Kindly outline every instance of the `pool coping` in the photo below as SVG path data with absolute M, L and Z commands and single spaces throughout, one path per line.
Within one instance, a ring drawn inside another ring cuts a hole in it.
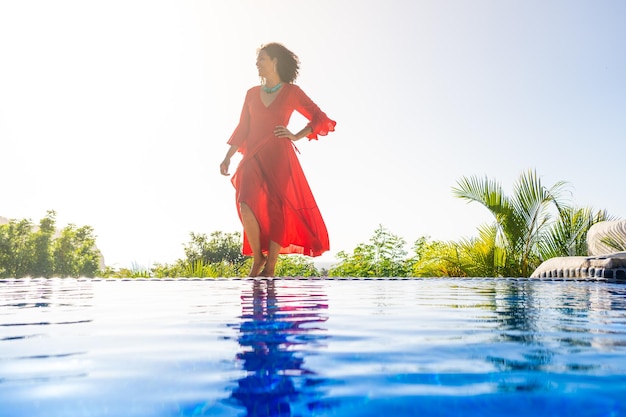
M 153 277 L 147 278 L 115 278 L 93 277 L 49 277 L 0 278 L 0 283 L 19 282 L 75 281 L 80 282 L 220 282 L 229 281 L 233 282 L 244 281 L 363 281 L 452 281 L 466 281 L 470 282 L 483 281 L 516 282 L 589 282 L 626 284 L 626 280 L 620 279 L 600 277 L 303 277 L 297 276 L 295 277 L 208 277 L 200 278 L 196 277 L 158 278 Z

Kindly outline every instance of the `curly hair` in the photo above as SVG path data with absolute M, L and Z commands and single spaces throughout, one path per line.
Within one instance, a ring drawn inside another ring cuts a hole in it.
M 257 52 L 265 51 L 270 58 L 277 58 L 277 67 L 276 69 L 280 78 L 284 82 L 291 83 L 295 81 L 298 75 L 300 64 L 298 56 L 280 43 L 269 43 L 261 46 Z

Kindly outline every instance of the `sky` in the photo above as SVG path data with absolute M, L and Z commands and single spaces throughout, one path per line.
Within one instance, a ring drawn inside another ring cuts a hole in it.
M 57 212 L 57 225 L 92 226 L 107 265 L 116 268 L 168 263 L 183 257 L 190 233 L 241 232 L 231 180 L 219 174 L 219 165 L 228 147 L 226 143 L 238 121 L 247 88 L 260 84 L 255 65 L 257 47 L 269 42 L 281 42 L 300 56 L 301 68 L 297 83 L 337 124 L 336 131 L 317 141 L 299 140 L 300 159 L 329 231 L 332 250 L 317 260 L 334 263 L 337 251 L 351 251 L 360 243 L 367 242 L 379 224 L 411 244 L 423 235 L 435 240 L 456 240 L 477 235 L 477 227 L 492 220 L 484 207 L 455 198 L 451 190 L 462 177 L 476 176 L 497 179 L 508 195 L 520 174 L 535 169 L 546 185 L 567 181 L 574 204 L 605 210 L 622 219 L 626 214 L 622 154 L 626 133 L 626 55 L 624 51 L 626 4 L 623 0 L 472 0 L 315 0 L 213 0 L 33 1 L 0 0 L 0 216 L 37 222 L 51 209 Z M 297 131 L 307 122 L 295 113 L 289 127 Z

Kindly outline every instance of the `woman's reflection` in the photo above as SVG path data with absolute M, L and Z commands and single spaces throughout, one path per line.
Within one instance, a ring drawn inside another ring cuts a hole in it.
M 312 281 L 278 281 L 282 295 L 277 294 L 276 281 L 254 279 L 252 283 L 252 290 L 242 293 L 242 313 L 238 339 L 241 349 L 237 356 L 246 372 L 246 376 L 239 381 L 231 396 L 245 408 L 249 417 L 271 416 L 276 417 L 291 416 L 297 408 L 304 407 L 309 410 L 324 406 L 321 400 L 320 384 L 324 382 L 304 365 L 306 354 L 321 347 L 325 338 L 324 329 L 319 327 L 328 318 L 321 313 L 328 308 L 326 296 L 321 293 L 321 285 Z

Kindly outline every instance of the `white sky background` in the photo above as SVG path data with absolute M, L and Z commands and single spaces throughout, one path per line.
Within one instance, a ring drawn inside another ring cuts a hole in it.
M 548 187 L 560 179 L 569 182 L 576 204 L 602 209 L 622 218 L 626 213 L 623 152 L 626 129 L 626 2 L 621 0 L 429 1 L 384 0 L 366 1 L 227 0 L 221 1 L 34 1 L 0 0 L 0 216 L 39 221 L 49 209 L 56 210 L 59 228 L 69 223 L 93 226 L 107 265 L 118 267 L 172 262 L 181 257 L 190 232 L 241 231 L 230 180 L 220 175 L 218 166 L 227 149 L 226 141 L 236 126 L 246 90 L 259 82 L 255 66 L 256 50 L 263 42 L 280 41 L 299 55 L 302 65 L 298 84 L 337 124 L 337 131 L 315 142 L 298 141 L 302 164 L 330 231 L 332 252 L 321 259 L 333 262 L 335 253 L 367 241 L 379 223 L 411 243 L 424 234 L 441 241 L 476 235 L 476 226 L 491 220 L 485 208 L 453 198 L 451 189 L 461 177 L 476 175 L 499 179 L 507 192 L 523 170 L 536 169 Z M 296 115 L 292 120 L 295 131 L 305 122 Z

